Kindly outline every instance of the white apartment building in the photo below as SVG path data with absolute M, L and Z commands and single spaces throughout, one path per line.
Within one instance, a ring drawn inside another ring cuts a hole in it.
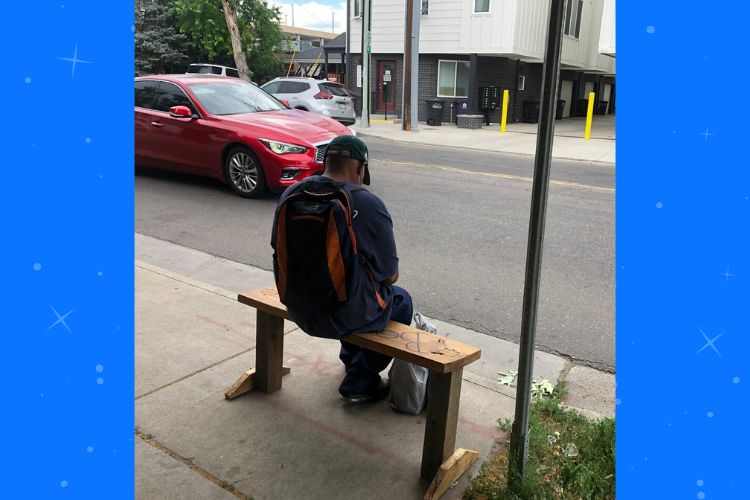
M 443 121 L 450 120 L 458 106 L 465 101 L 470 110 L 478 111 L 478 93 L 480 87 L 491 86 L 509 90 L 511 106 L 509 121 L 532 121 L 541 92 L 542 65 L 544 56 L 550 0 L 422 0 L 422 14 L 420 18 L 419 73 L 420 119 L 424 121 L 427 111 L 426 99 L 437 98 L 445 100 Z M 558 116 L 581 116 L 585 113 L 589 91 L 596 92 L 595 113 L 614 113 L 615 81 L 615 58 L 599 52 L 600 35 L 605 2 L 611 2 L 611 14 L 614 19 L 614 0 L 566 0 L 559 99 L 565 102 Z M 400 114 L 405 20 L 405 0 L 371 0 L 372 112 Z M 354 94 L 360 93 L 357 65 L 361 65 L 362 30 L 361 0 L 349 0 L 347 84 Z M 499 121 L 499 110 L 493 110 L 489 116 L 491 121 Z

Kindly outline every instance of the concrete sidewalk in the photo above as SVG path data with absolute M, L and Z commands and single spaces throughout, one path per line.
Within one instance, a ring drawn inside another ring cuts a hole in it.
M 362 137 L 376 137 L 403 142 L 527 155 L 535 155 L 538 124 L 520 123 L 508 124 L 506 134 L 501 134 L 499 124 L 492 124 L 479 129 L 463 129 L 449 123 L 444 123 L 440 126 L 430 126 L 420 122 L 418 132 L 402 132 L 400 123 L 384 123 L 376 121 L 383 116 L 374 116 L 370 128 L 362 128 L 359 121 L 352 127 Z M 591 139 L 586 141 L 584 135 L 585 120 L 581 118 L 569 118 L 556 121 L 552 157 L 558 159 L 615 164 L 615 115 L 594 116 Z
M 425 415 L 409 416 L 394 413 L 386 402 L 350 407 L 341 402 L 336 389 L 343 375 L 337 342 L 309 337 L 290 323 L 285 324 L 285 364 L 292 368 L 281 390 L 271 395 L 250 393 L 230 402 L 224 399 L 223 392 L 244 371 L 254 366 L 255 311 L 236 302 L 236 293 L 274 284 L 272 273 L 149 237 L 136 234 L 136 496 L 140 499 L 216 499 L 252 497 L 257 500 L 383 498 L 420 499 L 428 485 L 419 475 Z M 513 419 L 515 390 L 496 383 L 497 372 L 517 368 L 518 345 L 444 323 L 436 322 L 440 333 L 482 347 L 482 359 L 465 368 L 456 446 L 480 451 L 481 458 L 444 498 L 458 499 L 500 435 L 497 419 Z M 570 393 L 567 403 L 596 416 L 614 414 L 614 376 L 571 364 L 560 357 L 538 351 L 535 358 L 535 375 L 552 381 L 567 380 Z

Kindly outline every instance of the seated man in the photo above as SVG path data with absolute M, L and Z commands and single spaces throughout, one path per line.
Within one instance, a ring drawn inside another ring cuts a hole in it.
M 351 225 L 353 229 L 358 261 L 352 277 L 348 277 L 346 300 L 338 307 L 321 307 L 313 305 L 316 299 L 298 301 L 296 306 L 290 302 L 285 302 L 290 315 L 303 331 L 313 336 L 340 339 L 351 333 L 381 331 L 390 319 L 409 326 L 413 315 L 412 299 L 408 292 L 394 285 L 398 278 L 398 260 L 391 217 L 382 200 L 361 186 L 370 183 L 367 148 L 363 141 L 351 134 L 335 137 L 326 150 L 324 172 L 290 187 L 282 194 L 277 207 L 271 244 L 274 250 L 274 270 L 279 284 L 278 262 L 279 216 L 281 207 L 296 193 L 329 187 L 328 191 L 342 188 L 351 199 Z M 389 383 L 381 379 L 380 374 L 389 364 L 392 358 L 342 341 L 340 359 L 344 363 L 346 374 L 339 388 L 340 395 L 347 401 L 354 404 L 383 398 L 389 393 Z M 320 269 L 305 268 L 306 276 L 321 276 Z M 324 262 L 304 265 L 323 267 L 324 275 L 328 277 L 328 267 Z M 284 303 L 284 286 L 278 286 Z M 283 227 L 286 232 L 291 230 L 285 219 Z M 283 234 L 283 244 L 287 244 L 287 234 Z M 288 251 L 284 248 L 283 253 L 285 259 Z

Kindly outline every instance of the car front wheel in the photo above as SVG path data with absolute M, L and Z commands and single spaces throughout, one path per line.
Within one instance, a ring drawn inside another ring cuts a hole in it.
M 224 167 L 224 172 L 225 178 L 230 187 L 239 195 L 246 198 L 257 198 L 264 194 L 266 187 L 265 180 L 262 167 L 256 155 L 247 147 L 238 146 L 231 149 L 227 154 Z

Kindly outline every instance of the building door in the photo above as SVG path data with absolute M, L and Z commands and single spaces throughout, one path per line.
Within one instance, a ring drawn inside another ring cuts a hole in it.
M 610 100 L 611 94 L 611 90 L 612 86 L 609 84 L 604 84 L 604 88 L 602 98 L 601 100 L 607 102 L 607 107 L 605 113 L 605 114 L 609 114 L 611 107 L 611 98 Z
M 573 103 L 573 81 L 569 80 L 563 80 L 561 83 L 559 98 L 565 101 L 563 112 L 563 118 L 567 118 L 571 116 L 571 111 Z
M 378 113 L 383 113 L 387 110 L 388 114 L 395 112 L 395 61 L 391 60 L 379 60 L 378 65 L 377 104 L 376 108 Z

